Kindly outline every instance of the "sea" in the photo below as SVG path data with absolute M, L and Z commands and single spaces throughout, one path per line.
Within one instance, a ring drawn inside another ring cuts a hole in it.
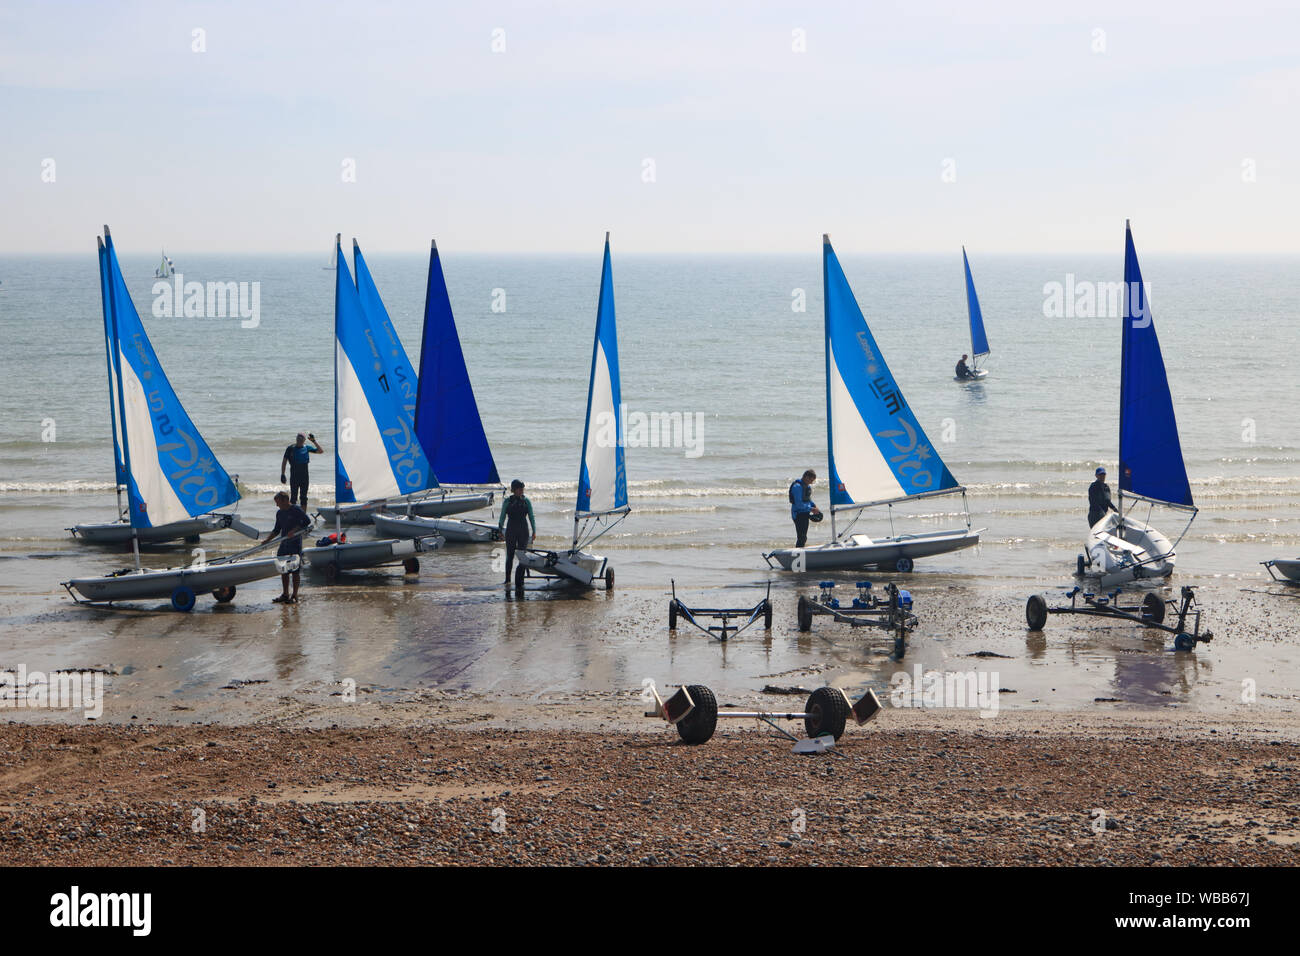
M 825 506 L 827 465 L 820 248 L 802 256 L 612 255 L 623 403 L 651 427 L 629 435 L 626 464 L 633 513 L 603 540 L 625 584 L 665 585 L 671 577 L 719 585 L 765 571 L 762 552 L 793 543 L 786 488 L 807 467 L 820 472 L 813 498 Z M 969 255 L 991 348 L 987 378 L 974 385 L 954 381 L 953 366 L 970 345 L 961 256 L 841 256 L 841 262 L 890 368 L 939 455 L 962 484 L 980 548 L 925 560 L 924 568 L 977 578 L 1032 578 L 1069 570 L 1086 531 L 1086 491 L 1098 464 L 1116 474 L 1121 320 L 1101 289 L 1122 279 L 1121 249 L 1112 257 Z M 1216 575 L 1258 574 L 1261 559 L 1300 553 L 1300 259 L 1151 255 L 1142 260 L 1198 514 L 1179 548 L 1179 567 Z M 283 450 L 298 431 L 315 432 L 328 453 L 313 460 L 311 502 L 333 500 L 332 322 L 335 273 L 323 255 L 233 256 L 168 251 L 185 283 L 245 283 L 244 314 L 189 316 L 154 279 L 158 256 L 119 249 L 123 272 L 159 358 L 183 403 L 226 469 L 239 477 L 245 519 L 269 528 Z M 11 556 L 72 546 L 65 528 L 79 521 L 110 520 L 116 511 L 97 259 L 92 251 L 80 256 L 0 257 L 0 516 L 0 552 Z M 460 255 L 443 249 L 443 266 L 471 379 L 502 480 L 522 479 L 539 515 L 540 544 L 560 545 L 570 537 L 601 265 L 600 249 L 589 255 Z M 428 259 L 424 253 L 375 253 L 366 258 L 412 361 L 418 361 Z M 863 515 L 856 531 L 933 530 L 966 522 L 960 495 Z M 1183 532 L 1186 516 L 1156 508 L 1149 518 L 1172 538 Z M 829 522 L 813 527 L 812 544 L 829 533 Z

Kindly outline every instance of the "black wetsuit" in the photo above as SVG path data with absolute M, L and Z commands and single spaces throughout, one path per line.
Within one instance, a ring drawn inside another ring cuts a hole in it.
M 964 360 L 959 360 L 955 369 L 955 376 L 959 379 L 964 379 L 973 377 L 969 369 Z
M 272 535 L 284 536 L 277 550 L 279 556 L 298 554 L 302 554 L 302 536 L 287 537 L 302 529 L 310 526 L 311 522 L 303 510 L 292 504 L 288 509 L 278 509 Z
M 304 445 L 300 447 L 295 443 L 286 448 L 285 457 L 289 460 L 290 500 L 292 504 L 300 504 L 305 511 L 307 504 L 308 474 L 308 463 L 311 452 L 310 446 Z
M 499 529 L 504 521 L 504 537 L 506 545 L 506 558 L 505 581 L 510 583 L 516 549 L 528 549 L 530 538 L 530 528 L 535 535 L 535 520 L 531 503 L 526 496 L 510 494 L 505 499 L 499 521 Z
M 1089 527 L 1092 527 L 1106 515 L 1108 511 L 1117 510 L 1112 502 L 1110 488 L 1104 480 L 1099 478 L 1090 485 L 1088 490 L 1089 508 L 1087 519 Z

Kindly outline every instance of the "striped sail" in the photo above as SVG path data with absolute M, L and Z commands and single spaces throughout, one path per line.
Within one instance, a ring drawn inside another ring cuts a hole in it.
M 989 354 L 990 350 L 985 332 L 982 313 L 976 293 L 964 246 L 962 250 L 964 268 L 972 348 L 972 356 L 977 359 L 985 355 Z
M 482 422 L 470 380 L 435 241 L 432 245 L 429 265 L 415 417 L 416 434 L 431 463 L 433 471 L 443 483 L 467 485 L 499 484 L 500 480 Z
M 110 234 L 105 228 L 108 304 L 112 349 L 110 379 L 116 362 L 123 459 L 126 472 L 132 526 L 143 528 L 156 527 L 211 512 L 239 500 L 235 484 L 217 460 L 175 394 L 157 358 L 126 287 Z
M 1126 222 L 1125 277 L 1122 342 L 1119 460 L 1119 490 L 1161 502 L 1190 508 L 1194 505 L 1184 461 L 1163 357 L 1148 303 L 1130 228 Z
M 418 492 L 436 485 L 426 457 L 413 430 L 413 421 L 386 349 L 386 335 L 366 310 L 336 238 L 335 369 L 335 419 L 336 501 L 341 504 L 382 499 Z
M 627 495 L 618 352 L 609 240 L 607 232 L 605 243 L 596 328 L 591 369 L 576 508 L 578 516 L 600 515 L 627 508 Z
M 828 441 L 832 508 L 838 510 L 959 488 L 958 483 L 944 464 L 906 402 L 875 341 L 828 239 L 824 236 L 824 271 Z

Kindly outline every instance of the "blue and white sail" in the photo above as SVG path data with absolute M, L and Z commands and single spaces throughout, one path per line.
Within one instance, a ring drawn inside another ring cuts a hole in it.
M 106 283 L 110 350 L 110 380 L 116 370 L 121 449 L 129 498 L 130 521 L 135 528 L 150 528 L 206 514 L 240 499 L 230 475 L 224 470 L 177 398 L 158 360 L 125 285 L 109 231 L 105 228 Z
M 961 489 L 919 424 L 891 373 L 861 311 L 828 239 L 823 239 L 828 439 L 832 509 L 843 510 Z
M 336 501 L 341 504 L 397 497 L 436 487 L 427 459 L 414 433 L 413 418 L 393 368 L 386 334 L 365 309 L 336 236 L 335 371 L 335 397 Z
M 1130 229 L 1126 222 L 1119 453 L 1119 488 L 1121 492 L 1180 507 L 1195 508 L 1184 461 L 1163 357 L 1146 294 Z
M 408 357 L 361 253 L 357 241 L 353 239 L 353 250 L 356 288 L 362 305 L 372 326 L 379 332 L 378 344 L 383 352 L 383 359 L 388 369 L 388 380 L 397 392 L 407 413 L 414 419 L 417 396 L 417 382 L 414 367 Z
M 963 245 L 962 249 L 972 349 L 972 357 L 977 360 L 990 352 L 983 321 L 982 314 L 965 250 Z
M 609 239 L 606 233 L 596 328 L 592 359 L 576 509 L 579 518 L 626 511 L 628 507 L 618 350 Z
M 111 296 L 109 282 L 109 270 L 105 245 L 102 237 L 97 237 L 105 338 L 105 350 L 108 374 L 110 406 L 110 419 L 114 456 L 115 482 L 119 492 L 119 509 L 121 490 L 128 484 L 128 474 L 121 444 L 122 425 L 120 405 L 118 400 L 119 390 L 113 322 L 111 308 Z
M 500 479 L 484 429 L 469 376 L 436 245 L 434 241 L 431 247 L 414 424 L 417 438 L 430 460 L 433 472 L 442 483 L 457 485 L 498 485 Z

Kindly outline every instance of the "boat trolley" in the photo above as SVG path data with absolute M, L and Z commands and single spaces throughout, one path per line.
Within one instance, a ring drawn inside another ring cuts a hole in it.
M 1179 651 L 1192 651 L 1198 642 L 1210 642 L 1213 637 L 1212 630 L 1201 630 L 1201 609 L 1196 601 L 1193 586 L 1182 586 L 1180 600 L 1165 600 L 1154 592 L 1145 593 L 1140 603 L 1128 606 L 1120 604 L 1121 590 L 1116 589 L 1107 594 L 1099 595 L 1076 586 L 1064 595 L 1071 601 L 1068 605 L 1049 606 L 1042 594 L 1031 595 L 1026 604 L 1026 621 L 1031 630 L 1042 630 L 1050 614 L 1077 614 L 1125 620 L 1175 634 L 1174 648 Z M 1164 624 L 1167 609 L 1172 609 L 1176 615 L 1176 624 Z M 1191 620 L 1190 631 L 1188 627 L 1189 616 Z
M 724 642 L 744 631 L 761 618 L 765 629 L 770 630 L 772 625 L 773 607 L 770 598 L 770 581 L 765 597 L 754 606 L 743 608 L 690 608 L 676 596 L 675 581 L 671 581 L 672 595 L 668 610 L 668 626 L 670 631 L 676 630 L 679 618 L 712 637 Z M 710 619 L 720 621 L 716 624 L 700 623 Z M 743 619 L 743 623 L 733 623 L 738 619 Z
M 900 589 L 893 583 L 886 584 L 883 597 L 873 594 L 871 581 L 856 581 L 857 595 L 848 606 L 842 606 L 838 598 L 833 597 L 834 581 L 823 581 L 819 583 L 820 592 L 817 597 L 800 596 L 798 604 L 798 629 L 805 632 L 811 630 L 814 616 L 825 615 L 840 623 L 855 627 L 870 626 L 894 632 L 894 655 L 900 659 L 904 656 L 908 634 L 918 625 L 918 619 L 912 612 L 913 600 L 909 591 Z
M 792 740 L 798 739 L 775 724 L 775 720 L 803 720 L 809 739 L 829 735 L 838 741 L 844 732 L 849 718 L 861 726 L 876 716 L 882 705 L 873 690 L 869 689 L 856 703 L 852 703 L 845 692 L 839 688 L 823 687 L 816 690 L 809 696 L 803 711 L 793 712 L 720 710 L 714 693 L 705 685 L 684 685 L 667 700 L 662 699 L 654 686 L 649 685 L 655 705 L 644 713 L 646 717 L 662 719 L 675 726 L 683 742 L 691 745 L 704 744 L 714 735 L 719 718 L 755 719 L 767 723 Z

